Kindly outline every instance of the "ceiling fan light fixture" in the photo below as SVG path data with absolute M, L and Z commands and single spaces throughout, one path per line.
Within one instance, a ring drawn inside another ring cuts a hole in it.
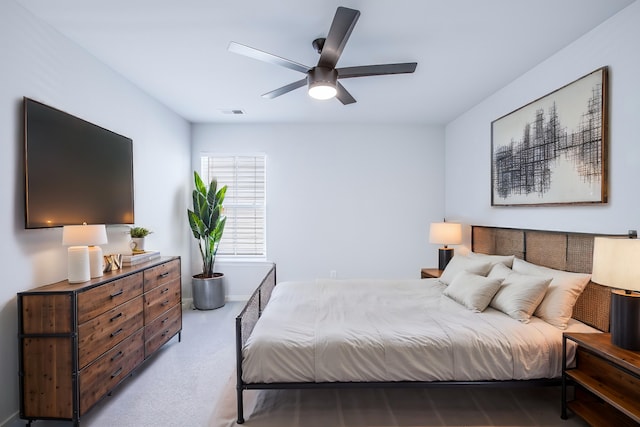
M 337 85 L 336 85 L 338 74 L 336 70 L 322 67 L 316 67 L 308 72 L 308 94 L 315 99 L 322 100 L 330 99 L 336 96 L 337 92 Z
M 318 100 L 325 100 L 330 99 L 336 96 L 337 90 L 335 86 L 325 82 L 321 83 L 317 83 L 309 88 L 308 92 L 311 97 Z

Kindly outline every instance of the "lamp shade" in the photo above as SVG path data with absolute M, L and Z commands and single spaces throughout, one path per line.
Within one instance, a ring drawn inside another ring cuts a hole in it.
M 632 291 L 640 291 L 640 239 L 595 237 L 594 241 L 592 281 L 615 289 L 611 293 L 610 321 L 611 343 L 624 349 L 636 351 L 640 351 L 640 294 Z
M 450 244 L 460 244 L 462 240 L 462 235 L 461 224 L 445 222 L 438 223 L 433 223 L 430 225 L 429 242 L 431 243 L 447 245 Z
M 640 239 L 618 238 L 596 237 L 594 241 L 592 281 L 602 285 L 623 290 L 640 291 Z
M 101 224 L 102 225 L 72 225 L 63 227 L 63 233 L 62 244 L 66 246 L 91 246 L 104 244 L 108 243 L 105 225 Z

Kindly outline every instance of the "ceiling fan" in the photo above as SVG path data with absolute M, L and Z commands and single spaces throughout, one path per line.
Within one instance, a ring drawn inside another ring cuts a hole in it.
M 338 80 L 339 79 L 392 74 L 413 73 L 417 67 L 417 62 L 359 66 L 339 68 L 335 68 L 345 46 L 360 15 L 360 11 L 343 7 L 338 7 L 327 37 L 315 39 L 311 44 L 320 55 L 317 66 L 311 67 L 232 41 L 228 47 L 229 51 L 306 74 L 305 78 L 266 93 L 261 96 L 271 99 L 280 96 L 308 84 L 309 95 L 317 99 L 328 99 L 335 97 L 345 105 L 357 102 L 354 97 L 350 94 Z

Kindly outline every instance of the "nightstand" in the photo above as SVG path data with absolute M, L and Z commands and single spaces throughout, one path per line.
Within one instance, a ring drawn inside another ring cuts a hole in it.
M 562 418 L 567 419 L 567 408 L 572 411 L 593 426 L 637 426 L 640 422 L 640 352 L 622 349 L 612 344 L 610 333 L 565 333 L 563 335 L 562 413 Z M 567 340 L 577 343 L 575 368 L 567 368 L 566 352 Z M 575 395 L 573 401 L 567 401 L 567 387 L 570 383 L 575 385 Z
M 421 279 L 430 278 L 439 278 L 442 274 L 444 270 L 442 270 L 435 268 L 424 268 L 422 269 L 421 270 Z

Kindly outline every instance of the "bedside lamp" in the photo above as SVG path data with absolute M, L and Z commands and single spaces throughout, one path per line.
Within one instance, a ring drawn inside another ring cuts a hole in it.
M 440 223 L 434 223 L 430 224 L 429 242 L 432 243 L 445 245 L 439 249 L 439 269 L 443 271 L 453 256 L 454 248 L 448 248 L 447 245 L 452 244 L 460 244 L 462 239 L 461 224 L 442 222 Z
M 613 288 L 611 295 L 610 330 L 612 343 L 619 347 L 630 350 L 640 350 L 640 292 L 640 243 L 639 239 L 596 237 L 594 241 L 592 281 L 599 284 Z
M 71 283 L 81 283 L 103 275 L 103 257 L 101 248 L 98 245 L 107 243 L 107 237 L 105 225 L 84 225 L 72 225 L 63 227 L 63 239 L 62 244 L 68 246 L 68 281 Z

